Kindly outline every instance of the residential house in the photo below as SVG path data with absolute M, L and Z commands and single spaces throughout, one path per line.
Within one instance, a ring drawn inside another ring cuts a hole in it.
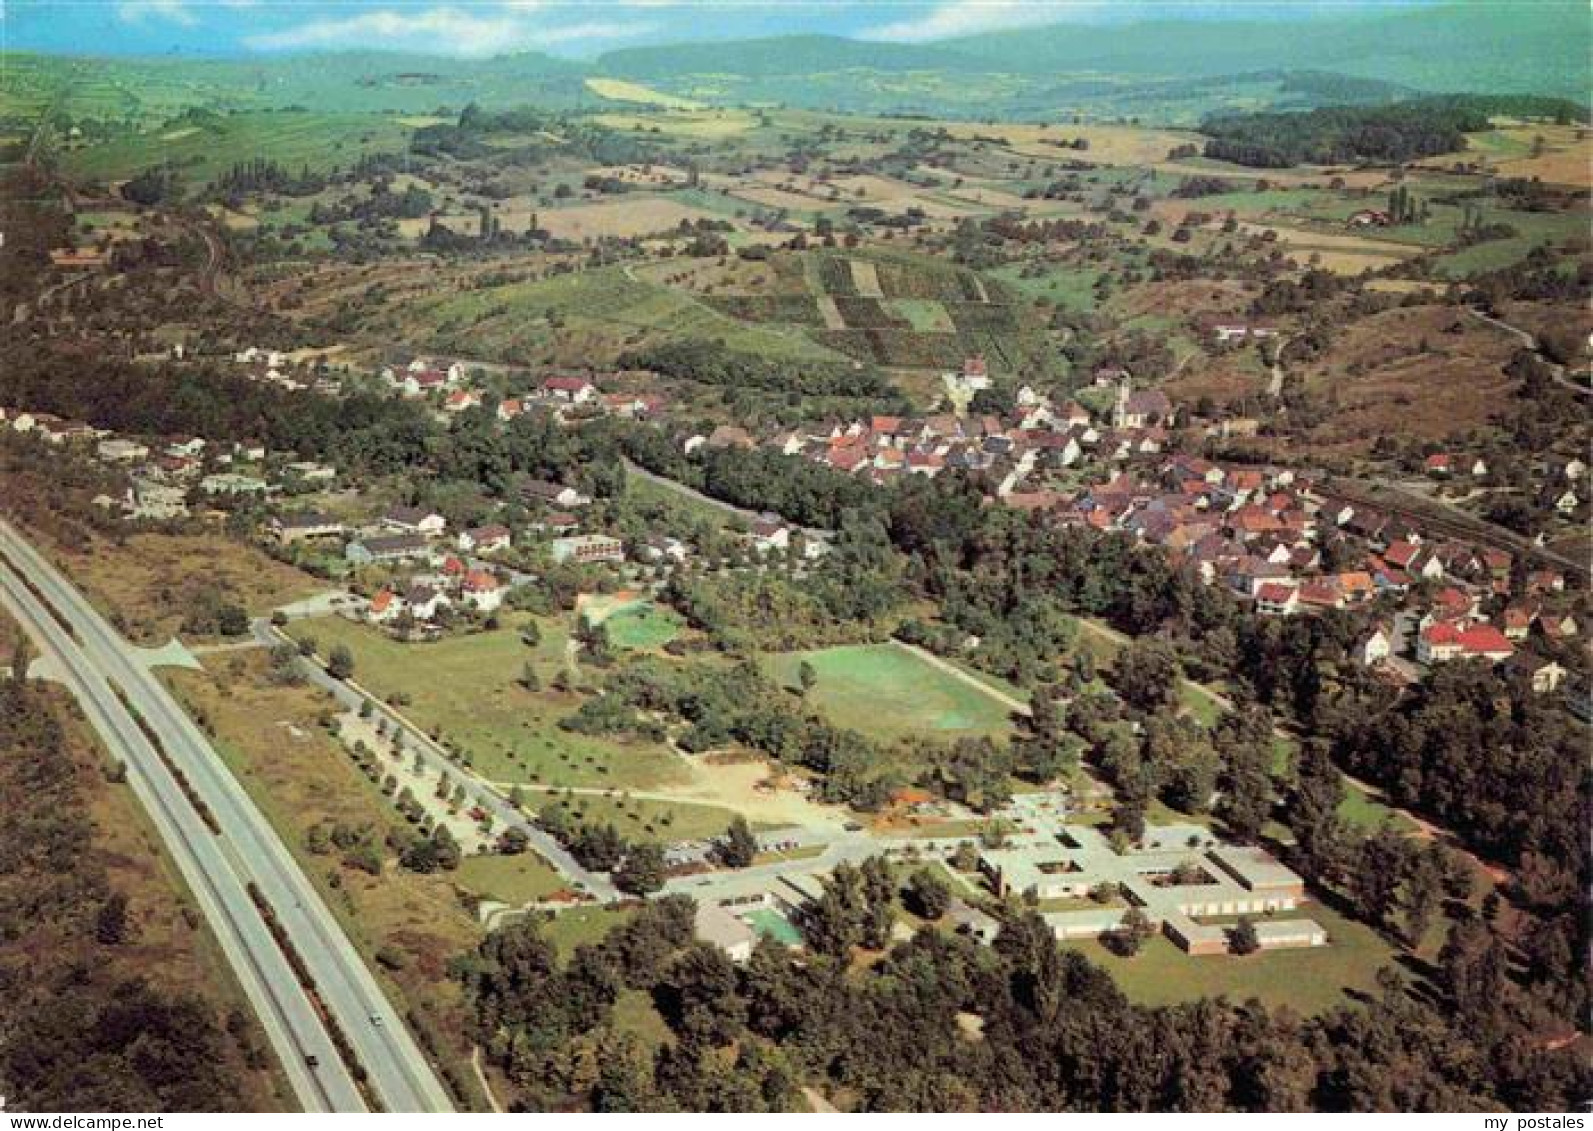
M 499 402 L 495 411 L 498 420 L 506 423 L 522 415 L 525 411 L 525 406 L 523 400 L 516 398 L 507 398 Z
M 403 600 L 390 590 L 384 588 L 373 596 L 366 610 L 367 619 L 377 623 L 385 623 L 394 619 L 405 610 Z
M 702 446 L 710 450 L 718 450 L 731 448 L 750 450 L 756 446 L 752 436 L 744 428 L 728 425 L 719 425 L 713 429 L 703 442 Z
M 446 519 L 435 511 L 421 507 L 400 506 L 390 510 L 381 518 L 381 525 L 386 528 L 403 534 L 416 534 L 429 538 L 439 537 L 445 532 L 447 524 Z
M 657 563 L 669 560 L 678 564 L 686 561 L 690 555 L 689 547 L 682 541 L 673 537 L 662 535 L 651 535 L 645 541 L 641 549 L 641 554 L 651 562 Z
M 335 467 L 312 461 L 295 461 L 288 464 L 285 469 L 289 477 L 301 483 L 326 483 L 335 480 L 337 472 Z
M 765 514 L 751 524 L 751 539 L 753 545 L 761 554 L 776 550 L 784 550 L 789 547 L 791 530 L 776 516 Z
M 234 473 L 218 473 L 205 476 L 200 482 L 200 488 L 205 493 L 212 496 L 223 495 L 231 497 L 269 494 L 276 490 L 263 479 Z
M 1507 671 L 1525 681 L 1535 694 L 1549 694 L 1559 689 L 1569 676 L 1567 669 L 1557 662 L 1529 652 L 1522 651 L 1509 658 L 1506 664 Z
M 1373 626 L 1369 634 L 1357 644 L 1355 654 L 1359 663 L 1367 667 L 1373 667 L 1391 658 L 1393 654 L 1394 639 L 1392 632 L 1386 624 L 1379 622 Z
M 1519 602 L 1506 607 L 1500 615 L 1500 628 L 1507 639 L 1517 642 L 1527 639 L 1533 624 L 1537 621 L 1539 613 L 1537 605 L 1532 602 Z
M 1115 429 L 1139 429 L 1156 422 L 1170 423 L 1174 415 L 1173 405 L 1162 390 L 1154 389 L 1131 391 L 1129 381 L 1125 380 L 1119 385 L 1117 399 L 1113 410 L 1112 424 Z
M 473 570 L 466 574 L 461 585 L 461 592 L 465 602 L 481 612 L 492 612 L 501 606 L 505 592 L 505 586 L 493 574 L 480 570 Z
M 317 538 L 341 536 L 345 529 L 344 524 L 334 516 L 316 511 L 306 511 L 273 516 L 269 523 L 270 534 L 281 544 L 286 545 Z
M 980 354 L 965 359 L 960 373 L 947 375 L 948 383 L 965 396 L 990 388 L 992 383 L 985 358 Z
M 548 378 L 541 383 L 541 392 L 546 398 L 571 405 L 584 405 L 596 401 L 599 395 L 596 386 L 585 378 L 570 376 L 556 376 Z
M 529 504 L 569 509 L 587 505 L 592 499 L 571 487 L 542 480 L 530 480 L 521 487 L 520 495 Z
M 450 598 L 442 591 L 427 585 L 414 585 L 404 595 L 404 602 L 409 612 L 418 620 L 428 621 L 434 618 L 439 611 L 452 605 Z
M 140 461 L 148 458 L 150 449 L 146 445 L 130 440 L 117 438 L 101 441 L 97 447 L 97 454 L 102 461 L 113 463 L 127 463 Z
M 487 554 L 507 549 L 511 546 L 512 535 L 507 527 L 495 524 L 466 529 L 457 536 L 456 545 L 461 552 Z
M 1496 663 L 1506 661 L 1514 654 L 1515 648 L 1496 627 L 1488 624 L 1479 624 L 1462 627 L 1449 622 L 1438 621 L 1427 625 L 1419 631 L 1417 643 L 1417 660 L 1423 664 L 1432 665 L 1459 659 L 1484 659 Z
M 1255 596 L 1257 612 L 1263 615 L 1282 616 L 1292 615 L 1300 609 L 1300 594 L 1296 587 L 1277 582 L 1265 582 L 1257 588 Z

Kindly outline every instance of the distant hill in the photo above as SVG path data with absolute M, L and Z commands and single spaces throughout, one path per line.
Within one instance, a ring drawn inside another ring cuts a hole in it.
M 1317 10 L 1292 20 L 1158 20 L 1119 25 L 1065 25 L 988 33 L 944 41 L 936 46 L 985 60 L 990 69 L 1035 74 L 1084 71 L 1137 76 L 1213 76 L 1261 69 L 1324 70 L 1433 91 L 1475 90 L 1555 94 L 1586 99 L 1590 80 L 1588 48 L 1593 31 L 1593 11 L 1581 0 L 1550 0 L 1510 5 L 1451 5 L 1387 12 Z
M 601 75 L 646 82 L 675 93 L 718 102 L 777 102 L 820 109 L 974 117 L 1042 118 L 1080 113 L 1191 125 L 1209 112 L 1240 109 L 1306 109 L 1327 105 L 1377 104 L 1425 93 L 1481 92 L 1546 94 L 1586 100 L 1590 82 L 1587 48 L 1593 37 L 1593 12 L 1580 0 L 1547 0 L 1518 4 L 1451 4 L 1397 10 L 1313 7 L 1283 18 L 1159 18 L 1127 23 L 1060 25 L 988 33 L 917 45 L 806 35 L 626 48 L 605 54 L 594 65 Z M 909 72 L 923 81 L 900 82 Z
M 685 75 L 730 74 L 752 79 L 864 68 L 883 73 L 918 71 L 965 72 L 996 69 L 989 60 L 969 56 L 942 46 L 867 42 L 835 36 L 805 35 L 618 49 L 600 56 L 596 68 L 604 74 L 624 78 L 661 80 Z

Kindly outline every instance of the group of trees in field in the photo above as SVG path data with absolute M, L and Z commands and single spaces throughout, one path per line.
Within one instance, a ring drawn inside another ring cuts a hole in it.
M 582 866 L 597 871 L 611 872 L 615 885 L 623 891 L 636 895 L 649 895 L 662 887 L 666 869 L 663 847 L 655 841 L 629 841 L 611 821 L 584 820 L 555 801 L 551 801 L 537 811 L 536 824 L 561 843 Z
M 687 751 L 707 751 L 737 742 L 792 766 L 801 766 L 821 776 L 821 797 L 867 809 L 880 807 L 893 787 L 905 783 L 875 744 L 858 732 L 836 726 L 766 679 L 752 660 L 745 660 L 728 669 L 718 664 L 670 664 L 644 659 L 618 670 L 609 680 L 609 691 L 644 713 L 659 712 L 688 724 L 676 741 Z

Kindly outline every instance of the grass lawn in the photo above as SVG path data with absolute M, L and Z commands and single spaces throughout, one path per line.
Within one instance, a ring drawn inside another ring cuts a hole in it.
M 542 935 L 553 944 L 562 958 L 567 960 L 578 946 L 601 941 L 608 931 L 629 919 L 632 913 L 628 909 L 581 906 L 558 912 L 542 926 Z
M 1346 990 L 1375 991 L 1376 970 L 1392 963 L 1395 951 L 1370 928 L 1346 919 L 1321 903 L 1312 902 L 1298 912 L 1326 928 L 1330 943 L 1325 947 L 1264 952 L 1248 956 L 1189 956 L 1159 934 L 1147 943 L 1137 956 L 1120 959 L 1097 940 L 1071 940 L 1059 945 L 1079 951 L 1110 972 L 1130 999 L 1146 1005 L 1170 1004 L 1223 995 L 1237 1001 L 1254 997 L 1271 1007 L 1287 1005 L 1306 1015 L 1321 1013 L 1347 1001 Z
M 485 898 L 494 899 L 513 906 L 544 898 L 565 888 L 561 876 L 535 852 L 528 851 L 517 855 L 481 855 L 466 857 L 452 877 L 459 885 Z
M 1375 830 L 1387 821 L 1392 821 L 1397 831 L 1412 832 L 1416 828 L 1407 818 L 1346 780 L 1344 797 L 1337 812 L 1346 823 L 1368 831 Z
M 647 506 L 661 508 L 670 517 L 705 522 L 715 529 L 724 528 L 727 524 L 745 526 L 729 509 L 632 473 L 626 480 L 626 494 L 629 499 Z
M 684 626 L 682 619 L 671 609 L 649 602 L 638 602 L 621 609 L 608 617 L 602 622 L 607 631 L 610 642 L 616 647 L 629 650 L 649 651 L 659 649 L 675 638 Z
M 641 741 L 623 742 L 565 731 L 556 724 L 578 708 L 582 696 L 553 690 L 548 685 L 564 664 L 567 629 L 558 621 L 539 619 L 541 643 L 530 649 L 519 638 L 524 615 L 505 617 L 505 628 L 424 643 L 399 643 L 370 627 L 334 617 L 296 622 L 290 630 L 296 637 L 313 636 L 322 655 L 341 642 L 355 657 L 354 680 L 384 699 L 400 692 L 410 700 L 400 709 L 417 724 L 468 755 L 476 772 L 492 781 L 582 786 L 650 787 L 684 775 L 685 767 L 664 745 Z M 517 682 L 528 660 L 536 665 L 545 690 L 530 693 Z
M 838 646 L 824 650 L 765 655 L 764 668 L 784 686 L 797 687 L 799 665 L 805 660 L 817 671 L 818 681 L 810 695 L 811 701 L 836 724 L 882 739 L 922 736 L 952 738 L 964 735 L 999 735 L 1009 731 L 1008 710 L 994 699 L 894 644 Z
M 1179 697 L 1182 707 L 1202 726 L 1208 729 L 1214 726 L 1226 712 L 1226 708 L 1218 702 L 1210 691 L 1199 685 L 1185 680 L 1180 687 Z
M 668 842 L 714 838 L 723 835 L 736 814 L 732 810 L 712 805 L 626 797 L 621 794 L 606 796 L 587 794 L 564 795 L 527 793 L 527 808 L 539 810 L 552 799 L 574 816 L 586 822 L 611 822 L 626 839 Z

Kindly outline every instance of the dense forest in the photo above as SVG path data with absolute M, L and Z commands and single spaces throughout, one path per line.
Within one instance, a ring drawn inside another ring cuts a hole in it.
M 1465 149 L 1465 133 L 1487 130 L 1491 115 L 1546 117 L 1561 121 L 1586 121 L 1587 110 L 1567 100 L 1526 96 L 1453 96 L 1423 98 L 1380 106 L 1331 106 L 1295 113 L 1277 112 L 1212 115 L 1198 127 L 1207 137 L 1205 156 L 1249 166 L 1283 168 L 1301 164 L 1340 164 L 1362 162 L 1398 163 Z
M 876 938 L 902 901 L 903 878 L 875 861 L 839 867 L 812 913 L 813 951 L 799 956 L 767 941 L 738 969 L 721 951 L 694 940 L 690 899 L 674 895 L 648 904 L 630 921 L 562 962 L 534 918 L 501 928 L 455 966 L 474 998 L 476 1039 L 507 1076 L 524 1109 L 755 1111 L 802 1110 L 804 1084 L 846 1096 L 857 1110 L 1215 1111 L 1565 1109 L 1586 1093 L 1585 1067 L 1572 1051 L 1546 1052 L 1498 1025 L 1485 923 L 1458 926 L 1437 972 L 1440 1000 L 1424 1001 L 1407 994 L 1399 975 L 1387 971 L 1379 997 L 1311 1019 L 1222 999 L 1155 1009 L 1130 1004 L 1107 974 L 1076 953 L 1062 952 L 1038 915 L 1016 912 L 990 947 L 933 929 L 922 930 L 868 966 L 852 967 L 852 948 Z M 625 995 L 645 997 L 665 1020 L 669 1036 L 653 1055 L 617 1022 L 616 1003 Z
M 137 965 L 138 908 L 111 884 L 95 836 L 83 774 L 93 772 L 76 762 L 62 726 L 44 694 L 13 678 L 0 687 L 0 805 L 7 817 L 0 825 L 0 999 L 0 1076 L 14 1110 L 213 1111 L 240 1108 L 244 1059 L 259 1068 L 267 1054 L 249 1042 L 253 1022 L 237 1012 L 222 1024 L 212 1003 L 186 993 L 175 993 L 144 979 Z

